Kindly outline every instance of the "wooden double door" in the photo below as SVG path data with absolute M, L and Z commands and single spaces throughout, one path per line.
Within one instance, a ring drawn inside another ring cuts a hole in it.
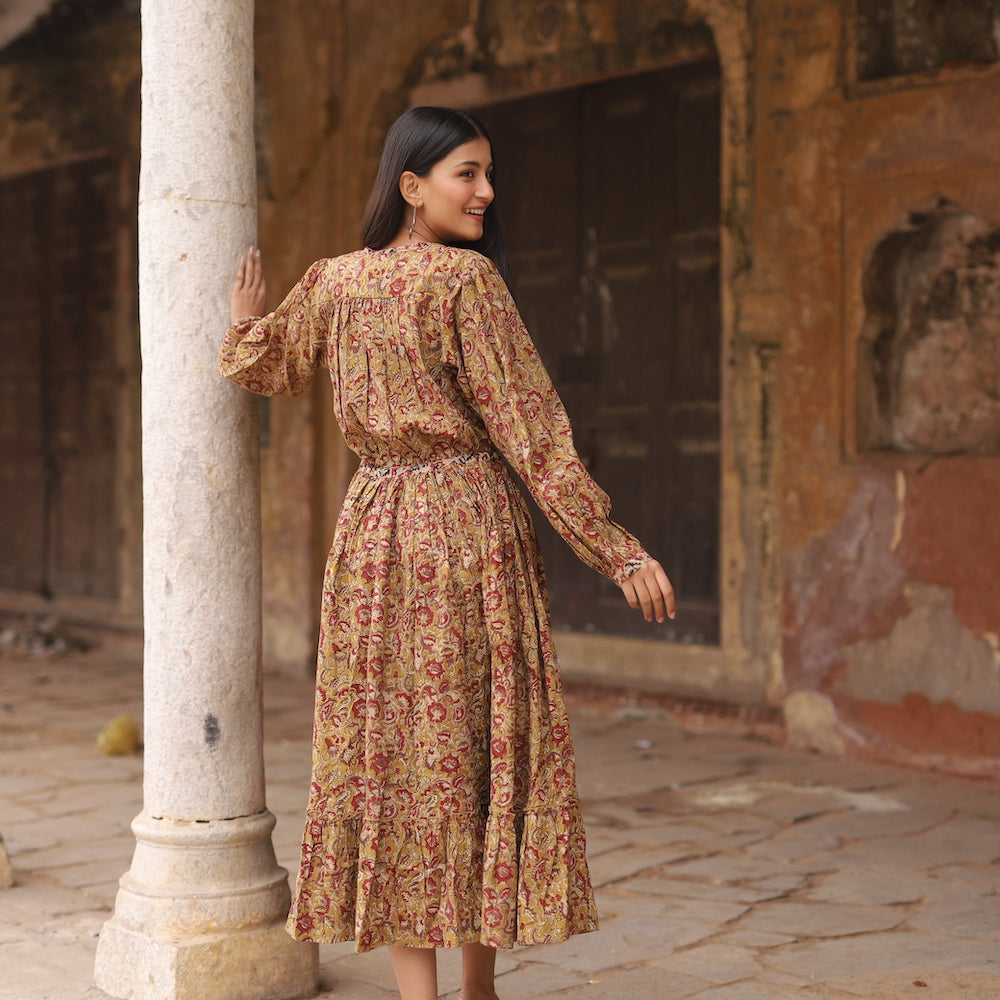
M 103 159 L 71 164 L 0 181 L 0 284 L 4 298 L 0 320 L 0 589 L 55 597 L 117 597 L 122 542 L 117 487 L 122 372 L 116 357 L 116 304 L 120 231 L 120 171 L 116 162 Z
M 616 586 L 582 567 L 556 533 L 538 516 L 556 626 L 570 629 L 715 644 L 719 635 L 720 438 L 720 367 L 721 327 L 719 293 L 720 83 L 715 62 L 657 71 L 479 109 L 494 141 L 498 210 L 511 253 L 513 294 L 572 419 L 577 447 L 588 468 L 613 499 L 613 517 L 634 532 L 667 569 L 679 595 L 679 614 L 671 628 L 653 630 L 626 606 Z

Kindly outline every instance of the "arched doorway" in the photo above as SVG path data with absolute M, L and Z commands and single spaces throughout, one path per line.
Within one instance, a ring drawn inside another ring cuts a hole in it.
M 677 621 L 657 634 L 680 642 L 719 643 L 720 433 L 720 73 L 716 61 L 649 72 L 479 108 L 497 147 L 499 210 L 512 253 L 512 287 L 521 310 L 571 416 L 581 457 L 614 500 L 614 517 L 634 531 L 667 567 L 680 596 Z M 650 637 L 648 626 L 626 607 L 610 581 L 582 571 L 569 549 L 538 517 L 557 626 L 573 630 Z

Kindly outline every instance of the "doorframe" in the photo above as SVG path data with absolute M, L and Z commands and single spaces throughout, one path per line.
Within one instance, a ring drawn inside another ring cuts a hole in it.
M 742 704 L 776 702 L 785 691 L 781 652 L 781 587 L 779 526 L 775 502 L 780 466 L 779 351 L 765 311 L 754 309 L 749 301 L 752 248 L 752 149 L 750 129 L 750 50 L 753 32 L 748 9 L 721 0 L 687 0 L 686 20 L 703 22 L 712 32 L 721 85 L 720 242 L 721 371 L 720 638 L 718 646 L 708 647 L 567 632 L 557 632 L 556 643 L 565 676 L 646 690 L 656 688 Z M 576 74 L 565 66 L 532 65 L 530 72 L 509 74 L 513 85 L 479 73 L 449 79 L 385 79 L 385 91 L 405 93 L 410 105 L 439 104 L 471 108 L 678 65 L 653 59 L 633 64 L 628 73 Z M 383 134 L 385 106 L 373 100 L 358 121 L 359 135 Z M 371 151 L 359 150 L 349 157 L 354 176 L 367 176 Z

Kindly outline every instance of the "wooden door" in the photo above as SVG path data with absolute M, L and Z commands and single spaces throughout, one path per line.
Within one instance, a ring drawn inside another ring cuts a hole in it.
M 499 212 L 512 255 L 512 290 L 573 421 L 577 447 L 589 470 L 614 499 L 614 517 L 633 531 L 665 565 L 679 594 L 679 617 L 672 627 L 654 633 L 629 610 L 613 584 L 585 570 L 547 524 L 539 524 L 557 625 L 569 629 L 710 643 L 717 642 L 719 625 L 720 396 L 719 213 L 720 98 L 718 66 L 714 63 L 655 72 L 491 106 L 480 111 L 494 138 Z
M 44 194 L 38 185 L 19 179 L 0 183 L 0 284 L 4 300 L 0 313 L 0 527 L 0 588 L 43 593 L 45 586 L 45 495 L 47 471 L 44 422 L 45 406 L 41 373 L 44 367 L 44 296 L 43 273 L 36 263 L 41 257 L 42 232 L 36 223 L 43 209 Z
M 56 596 L 117 597 L 120 529 L 116 499 L 117 418 L 122 383 L 115 347 L 114 303 L 117 286 L 119 170 L 111 160 L 97 160 L 73 164 L 0 182 L 0 285 L 4 290 L 4 309 L 0 311 L 0 351 L 5 362 L 0 372 L 0 588 Z

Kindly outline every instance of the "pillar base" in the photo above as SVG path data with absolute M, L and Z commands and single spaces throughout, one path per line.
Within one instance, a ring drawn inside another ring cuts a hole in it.
M 95 976 L 96 985 L 111 996 L 131 1000 L 291 1000 L 313 996 L 317 991 L 318 950 L 316 945 L 293 940 L 282 925 L 248 930 L 227 935 L 207 935 L 197 938 L 173 940 L 154 940 L 135 930 L 115 925 L 113 921 L 105 926 L 100 938 Z
M 113 915 L 100 934 L 95 969 L 96 986 L 121 1000 L 295 1000 L 315 994 L 318 981 L 318 947 L 292 939 L 284 928 L 290 897 L 286 871 L 276 863 L 270 837 L 275 818 L 267 811 L 253 816 L 209 822 L 179 821 L 139 814 L 132 825 L 138 841 L 130 870 L 122 877 Z

